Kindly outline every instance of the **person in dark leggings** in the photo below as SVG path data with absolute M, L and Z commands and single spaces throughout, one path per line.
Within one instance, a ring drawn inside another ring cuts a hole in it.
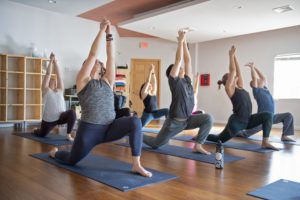
M 257 67 L 255 67 L 253 62 L 251 62 L 245 65 L 251 69 L 251 75 L 252 79 L 250 83 L 251 88 L 252 86 L 253 95 L 256 100 L 258 107 L 258 113 L 265 112 L 269 112 L 273 114 L 273 120 L 273 124 L 282 123 L 283 123 L 283 128 L 281 140 L 284 141 L 294 142 L 296 141 L 289 136 L 294 135 L 294 131 L 293 116 L 290 112 L 284 113 L 278 113 L 274 114 L 275 113 L 275 109 L 274 100 L 270 92 L 266 86 L 267 81 L 265 77 Z M 238 136 L 245 137 L 249 137 L 254 134 L 262 130 L 262 126 L 261 125 L 250 129 L 242 130 L 238 135 Z
M 111 23 L 106 19 L 101 22 L 100 29 L 91 47 L 88 57 L 83 64 L 77 76 L 76 83 L 78 96 L 82 110 L 82 114 L 81 119 L 71 151 L 60 151 L 56 148 L 54 148 L 49 152 L 49 156 L 62 163 L 69 165 L 74 165 L 84 158 L 96 145 L 117 140 L 129 134 L 129 140 L 133 161 L 132 171 L 146 177 L 151 177 L 152 173 L 143 168 L 140 162 L 142 140 L 141 123 L 139 118 L 135 117 L 123 117 L 115 120 L 114 97 L 113 88 L 115 77 L 114 57 L 112 47 L 113 38 L 110 29 Z M 104 66 L 97 58 L 101 44 L 101 38 L 106 32 L 106 52 L 107 56 L 106 69 Z
M 148 77 L 147 82 L 143 83 L 140 89 L 139 95 L 141 100 L 143 100 L 144 108 L 141 119 L 142 125 L 143 127 L 150 123 L 153 119 L 157 120 L 164 116 L 167 117 L 168 113 L 168 109 L 167 108 L 161 109 L 157 109 L 157 82 L 154 67 L 155 69 L 155 67 L 152 63 L 151 66 Z M 151 83 L 151 79 L 153 79 L 153 86 Z
M 211 154 L 203 148 L 203 145 L 210 130 L 211 130 L 213 121 L 211 116 L 207 114 L 202 114 L 192 115 L 192 111 L 194 106 L 194 93 L 192 84 L 191 80 L 192 74 L 191 60 L 185 36 L 187 34 L 183 31 L 178 31 L 178 43 L 176 55 L 175 64 L 171 64 L 166 71 L 172 96 L 172 100 L 169 111 L 169 114 L 156 138 L 145 135 L 143 142 L 153 148 L 158 148 L 163 145 L 164 145 L 173 137 L 179 133 L 184 130 L 188 130 L 192 129 L 199 128 L 198 134 L 195 141 L 194 150 L 195 152 L 199 152 L 205 154 Z M 181 67 L 182 55 L 184 59 L 184 67 Z
M 124 107 L 124 106 L 126 102 L 126 97 L 121 94 L 121 95 L 116 93 L 115 91 L 114 94 L 114 106 L 116 114 L 116 119 L 123 117 L 127 117 L 131 116 L 131 113 L 130 108 Z
M 66 139 L 70 141 L 74 140 L 72 136 L 72 130 L 76 120 L 76 115 L 75 111 L 71 109 L 66 111 L 65 101 L 63 95 L 64 90 L 64 86 L 59 68 L 54 54 L 52 52 L 50 56 L 50 61 L 45 75 L 43 80 L 41 90 L 42 88 L 42 94 L 44 105 L 43 115 L 41 125 L 39 129 L 34 129 L 33 134 L 38 137 L 44 137 L 57 125 L 67 124 L 67 134 Z M 56 72 L 57 80 L 51 76 L 53 65 Z
M 235 53 L 236 49 L 233 45 L 229 52 L 229 58 L 230 62 L 229 67 L 229 73 L 227 73 L 223 76 L 222 81 L 218 81 L 219 89 L 222 84 L 225 86 L 225 90 L 232 103 L 233 107 L 233 114 L 229 118 L 228 122 L 223 131 L 218 135 L 210 134 L 207 138 L 208 141 L 218 142 L 219 140 L 224 143 L 232 138 L 237 135 L 240 130 L 252 128 L 262 124 L 263 130 L 263 136 L 262 147 L 271 149 L 278 150 L 278 149 L 268 142 L 269 136 L 272 126 L 273 115 L 269 112 L 265 112 L 254 114 L 252 116 L 252 105 L 250 97 L 248 92 L 243 89 L 243 80 L 237 60 Z

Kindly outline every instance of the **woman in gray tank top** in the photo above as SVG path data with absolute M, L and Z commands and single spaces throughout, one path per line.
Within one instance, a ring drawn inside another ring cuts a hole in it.
M 249 94 L 243 87 L 243 80 L 237 60 L 235 53 L 236 49 L 233 45 L 229 52 L 229 58 L 230 62 L 229 67 L 229 73 L 227 73 L 223 76 L 222 81 L 218 81 L 219 86 L 223 84 L 225 87 L 226 92 L 232 103 L 233 107 L 233 114 L 230 116 L 227 124 L 223 131 L 218 135 L 209 134 L 207 138 L 208 141 L 219 142 L 217 141 L 225 142 L 229 140 L 238 134 L 241 130 L 255 127 L 262 124 L 263 130 L 263 136 L 262 147 L 277 150 L 279 150 L 275 147 L 269 143 L 269 137 L 272 126 L 273 117 L 272 113 L 266 112 L 252 114 L 252 105 L 251 100 Z
M 152 173 L 144 169 L 141 164 L 140 161 L 142 142 L 141 122 L 139 118 L 135 117 L 123 117 L 115 119 L 114 99 L 113 88 L 115 77 L 114 57 L 112 53 L 112 44 L 113 38 L 110 29 L 111 23 L 106 19 L 101 22 L 100 29 L 93 43 L 88 57 L 83 64 L 77 76 L 76 83 L 78 96 L 82 110 L 82 116 L 71 152 L 63 151 L 59 151 L 56 147 L 49 152 L 50 157 L 54 158 L 59 161 L 69 165 L 74 165 L 86 156 L 93 148 L 95 146 L 102 143 L 118 140 L 128 134 L 133 159 L 133 164 L 132 171 L 146 177 L 151 177 Z M 106 48 L 107 58 L 106 67 L 96 58 L 99 53 L 101 39 L 106 32 Z

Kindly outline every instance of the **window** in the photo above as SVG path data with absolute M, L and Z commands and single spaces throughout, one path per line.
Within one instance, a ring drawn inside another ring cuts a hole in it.
M 286 55 L 279 55 L 275 57 L 274 66 L 274 98 L 277 99 L 300 99 L 300 54 L 290 54 Z

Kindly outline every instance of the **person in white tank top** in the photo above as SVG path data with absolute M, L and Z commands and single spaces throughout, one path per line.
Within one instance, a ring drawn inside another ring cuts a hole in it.
M 57 125 L 63 124 L 67 124 L 67 140 L 72 141 L 75 139 L 71 136 L 72 130 L 76 120 L 76 113 L 72 110 L 66 110 L 66 108 L 63 94 L 64 90 L 64 86 L 58 65 L 54 54 L 52 52 L 50 56 L 50 61 L 45 75 L 41 86 L 44 106 L 43 113 L 42 121 L 40 129 L 34 129 L 33 134 L 39 137 L 44 137 Z M 56 72 L 56 78 L 51 76 L 53 65 Z

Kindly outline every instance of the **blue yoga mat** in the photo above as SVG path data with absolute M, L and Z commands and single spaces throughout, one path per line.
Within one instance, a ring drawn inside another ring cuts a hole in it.
M 74 166 L 65 165 L 60 163 L 49 157 L 47 153 L 41 153 L 37 154 L 33 154 L 32 156 L 52 164 L 58 167 L 60 167 L 86 177 L 115 188 L 120 190 L 124 192 L 131 190 L 148 185 L 170 180 L 178 177 L 167 173 L 160 172 L 152 169 L 146 169 L 153 173 L 153 176 L 150 178 L 144 177 L 137 174 L 131 172 L 132 165 L 128 163 L 112 159 L 107 157 L 101 156 L 91 155 L 91 154 L 87 156 L 82 160 Z
M 199 153 L 194 153 L 192 149 L 184 147 L 177 146 L 171 145 L 165 145 L 157 149 L 153 149 L 144 144 L 143 145 L 143 150 L 154 152 L 162 154 L 174 156 L 203 162 L 213 164 L 215 164 L 215 154 L 207 155 L 206 155 Z M 227 155 L 224 155 L 224 163 L 227 163 L 244 159 L 244 157 L 235 156 L 229 155 L 225 154 Z M 116 145 L 126 146 L 124 147 L 129 147 L 129 144 L 127 143 L 119 143 Z
M 42 143 L 50 145 L 58 146 L 74 144 L 72 142 L 67 140 L 65 136 L 63 136 L 51 133 L 44 137 L 39 137 L 32 135 L 34 134 L 28 133 L 14 133 L 14 135 L 22 137 L 36 141 Z
M 247 193 L 249 195 L 260 198 L 264 199 L 273 200 L 299 200 L 300 198 L 300 183 L 282 179 L 279 180 L 273 183 L 269 184 L 254 191 Z
M 147 128 L 143 127 L 142 130 L 142 132 L 157 133 L 159 133 L 160 129 Z
M 232 148 L 242 150 L 250 151 L 254 152 L 263 153 L 273 152 L 275 150 L 270 149 L 262 148 L 260 144 L 254 144 L 240 143 L 228 141 L 222 144 L 226 148 Z M 190 142 L 194 141 L 192 140 L 193 136 L 177 136 L 171 139 L 177 140 L 189 142 Z M 205 144 L 215 144 L 214 142 L 206 141 Z

